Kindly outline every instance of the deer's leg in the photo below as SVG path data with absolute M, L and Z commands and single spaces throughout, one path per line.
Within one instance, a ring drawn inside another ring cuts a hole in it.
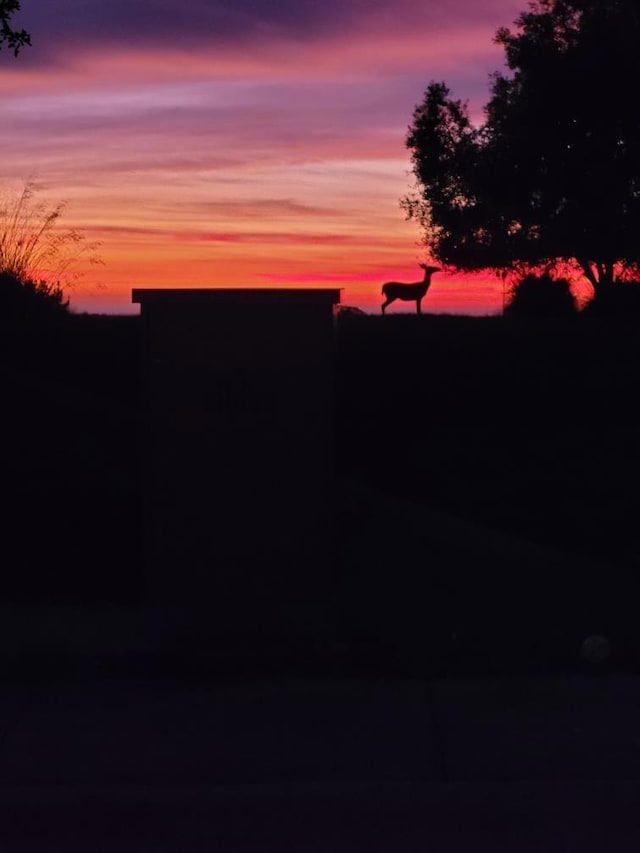
M 421 297 L 416 300 L 416 302 L 417 314 L 420 315 L 421 313 L 421 303 L 422 299 Z
M 381 308 L 383 314 L 385 313 L 385 309 L 394 301 L 395 301 L 395 297 L 387 297 L 386 301 L 382 304 Z

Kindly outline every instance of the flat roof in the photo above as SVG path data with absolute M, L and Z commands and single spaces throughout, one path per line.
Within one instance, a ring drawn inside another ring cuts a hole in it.
M 343 288 L 173 288 L 161 289 L 133 288 L 132 293 L 132 302 L 143 304 L 198 305 L 210 303 L 232 305 L 252 304 L 259 305 L 292 305 L 305 304 L 332 305 L 340 303 Z

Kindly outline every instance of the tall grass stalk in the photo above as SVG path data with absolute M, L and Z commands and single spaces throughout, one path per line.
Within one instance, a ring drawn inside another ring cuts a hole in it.
M 84 235 L 76 229 L 60 228 L 60 221 L 66 209 L 66 203 L 62 202 L 52 205 L 34 200 L 37 188 L 33 182 L 27 182 L 19 194 L 3 193 L 0 197 L 0 273 L 8 273 L 21 281 L 35 283 L 41 289 L 58 295 L 75 283 L 85 273 L 84 265 L 103 263 L 97 254 L 99 243 L 87 241 Z

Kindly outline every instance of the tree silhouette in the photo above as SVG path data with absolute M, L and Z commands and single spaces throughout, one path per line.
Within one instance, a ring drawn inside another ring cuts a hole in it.
M 596 293 L 609 288 L 618 279 L 639 273 L 640 253 L 640 114 L 628 94 L 640 89 L 640 67 L 635 56 L 640 38 L 640 10 L 636 0 L 538 0 L 516 20 L 516 30 L 499 29 L 494 40 L 504 48 L 508 73 L 494 73 L 483 125 L 473 126 L 465 103 L 453 99 L 445 83 L 431 82 L 422 103 L 416 108 L 407 139 L 417 183 L 415 192 L 401 201 L 409 217 L 417 219 L 424 228 L 424 239 L 437 261 L 467 270 L 491 269 L 500 270 L 547 268 L 560 261 L 574 265 L 588 279 Z
M 20 4 L 19 0 L 0 0 L 0 50 L 5 42 L 11 51 L 12 49 L 16 57 L 23 46 L 31 44 L 30 36 L 24 29 L 18 30 L 14 29 L 11 25 L 11 18 L 14 13 L 20 10 Z

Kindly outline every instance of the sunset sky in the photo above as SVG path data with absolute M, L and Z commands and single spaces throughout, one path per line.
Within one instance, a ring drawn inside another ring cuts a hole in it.
M 404 144 L 413 109 L 431 80 L 446 80 L 456 96 L 467 99 L 477 120 L 488 97 L 490 72 L 502 68 L 502 51 L 491 41 L 498 26 L 511 24 L 527 4 L 517 0 L 202 0 L 24 0 L 12 23 L 30 30 L 33 44 L 16 59 L 7 49 L 0 50 L 0 190 L 18 190 L 31 178 L 42 188 L 40 199 L 69 202 L 64 221 L 100 243 L 104 266 L 91 268 L 72 294 L 72 308 L 87 311 L 132 312 L 131 287 L 206 286 L 342 286 L 344 303 L 378 311 L 383 280 L 414 281 L 422 276 L 417 264 L 424 256 L 417 225 L 405 221 L 398 202 L 411 186 L 409 154 Z M 424 308 L 433 312 L 492 313 L 502 309 L 502 286 L 496 282 L 436 275 Z

